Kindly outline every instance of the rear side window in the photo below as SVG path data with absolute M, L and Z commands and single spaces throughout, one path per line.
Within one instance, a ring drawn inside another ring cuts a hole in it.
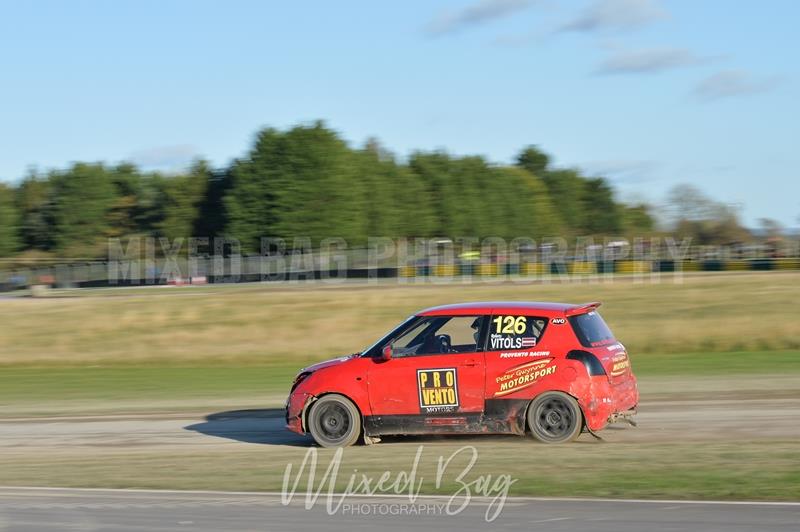
M 581 344 L 585 347 L 591 347 L 604 344 L 614 339 L 614 336 L 603 319 L 595 310 L 588 313 L 572 316 L 568 318 Z

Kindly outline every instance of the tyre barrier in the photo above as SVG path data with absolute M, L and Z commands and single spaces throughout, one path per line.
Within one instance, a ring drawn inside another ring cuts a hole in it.
M 717 259 L 676 261 L 672 260 L 627 260 L 605 261 L 574 261 L 543 263 L 533 262 L 517 264 L 472 263 L 466 264 L 443 264 L 432 266 L 407 266 L 399 268 L 399 276 L 404 277 L 425 277 L 431 275 L 448 277 L 463 276 L 471 276 L 488 277 L 510 275 L 532 276 L 617 274 L 638 275 L 656 273 L 691 272 L 730 272 L 788 270 L 800 270 L 800 258 L 769 258 L 765 259 L 739 259 L 723 260 Z
M 175 284 L 233 283 L 254 282 L 353 279 L 403 279 L 430 278 L 452 279 L 461 277 L 492 278 L 508 276 L 531 277 L 613 275 L 651 275 L 659 273 L 688 272 L 759 272 L 800 270 L 800 258 L 761 258 L 757 259 L 660 260 L 572 261 L 551 262 L 497 263 L 470 262 L 462 264 L 410 264 L 399 267 L 357 268 L 338 270 L 317 270 L 284 272 L 265 275 L 254 273 L 203 276 L 194 278 L 192 282 Z M 92 279 L 76 279 L 69 275 L 60 275 L 59 267 L 38 269 L 26 272 L 11 272 L 14 283 L 0 277 L 0 292 L 22 289 L 38 283 L 49 270 L 54 274 L 48 286 L 85 288 L 96 287 L 160 285 L 168 283 L 161 279 L 138 279 L 124 278 L 113 281 L 99 276 Z

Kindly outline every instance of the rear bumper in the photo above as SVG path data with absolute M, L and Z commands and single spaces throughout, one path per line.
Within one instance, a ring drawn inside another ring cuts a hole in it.
M 620 382 L 611 384 L 606 376 L 591 377 L 591 397 L 587 404 L 583 405 L 587 426 L 594 431 L 600 430 L 610 423 L 624 419 L 629 419 L 636 414 L 636 410 L 639 400 L 638 386 L 635 377 L 631 374 Z
M 609 424 L 617 422 L 622 421 L 626 422 L 634 426 L 637 424 L 632 419 L 637 413 L 636 407 L 635 408 L 622 412 L 613 412 L 607 421 Z

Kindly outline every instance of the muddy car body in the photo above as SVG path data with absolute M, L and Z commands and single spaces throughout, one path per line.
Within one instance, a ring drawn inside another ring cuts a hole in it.
M 363 352 L 309 366 L 298 373 L 286 404 L 287 427 L 297 433 L 310 433 L 321 446 L 351 445 L 361 437 L 369 444 L 388 434 L 465 433 L 497 433 L 530 434 L 541 442 L 558 443 L 573 440 L 583 431 L 595 433 L 614 421 L 631 418 L 639 401 L 638 389 L 625 346 L 615 338 L 597 311 L 598 302 L 580 305 L 530 302 L 485 302 L 432 307 L 415 314 Z

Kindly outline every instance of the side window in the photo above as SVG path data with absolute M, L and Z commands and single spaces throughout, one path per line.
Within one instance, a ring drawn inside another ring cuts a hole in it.
M 444 337 L 450 346 L 450 352 L 458 353 L 473 352 L 478 351 L 478 339 L 479 341 L 482 326 L 487 317 L 485 316 L 478 317 L 474 316 L 461 316 L 451 318 L 436 331 L 437 336 Z
M 510 315 L 493 315 L 489 327 L 488 349 L 493 351 L 504 350 L 529 349 L 536 347 L 542 336 L 548 319 L 530 316 Z
M 478 341 L 486 316 L 458 316 L 454 317 L 442 316 L 436 316 L 424 320 L 393 341 L 395 356 L 404 356 L 474 352 L 479 350 Z

